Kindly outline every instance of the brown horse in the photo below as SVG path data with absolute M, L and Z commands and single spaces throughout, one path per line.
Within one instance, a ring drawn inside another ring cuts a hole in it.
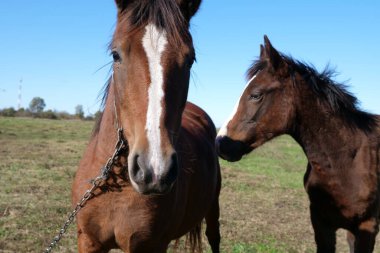
M 379 223 L 379 178 L 380 168 L 379 163 L 380 133 L 378 117 L 359 110 L 356 105 L 357 99 L 347 91 L 344 85 L 332 81 L 333 72 L 327 69 L 320 74 L 312 67 L 281 54 L 272 47 L 267 37 L 265 37 L 265 45 L 261 47 L 260 57 L 248 71 L 249 82 L 240 99 L 232 116 L 219 132 L 216 143 L 219 155 L 226 160 L 235 161 L 272 138 L 282 134 L 289 134 L 301 145 L 308 159 L 308 167 L 303 181 L 310 200 L 311 219 L 314 230 L 318 253 L 335 252 L 336 231 L 339 227 L 349 231 L 350 252 L 365 253 L 373 251 Z
M 117 24 L 111 47 L 114 60 L 113 75 L 106 89 L 104 112 L 84 155 L 74 181 L 72 193 L 73 204 L 77 203 L 87 189 L 91 187 L 90 180 L 99 175 L 99 170 L 114 151 L 117 138 L 116 124 L 123 128 L 123 137 L 128 144 L 127 150 L 121 154 L 107 182 L 102 185 L 79 213 L 77 219 L 79 252 L 107 252 L 114 247 L 130 253 L 165 252 L 171 240 L 176 239 L 190 232 L 190 241 L 193 251 L 199 246 L 201 220 L 206 219 L 206 233 L 213 252 L 219 252 L 220 235 L 219 230 L 219 214 L 220 170 L 214 144 L 216 133 L 214 124 L 206 113 L 197 106 L 186 102 L 189 83 L 190 70 L 195 57 L 191 36 L 189 32 L 189 21 L 200 5 L 200 0 L 117 0 L 118 13 Z

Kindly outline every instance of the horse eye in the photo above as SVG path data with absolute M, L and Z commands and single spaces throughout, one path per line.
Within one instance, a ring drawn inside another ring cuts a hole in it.
M 260 93 L 254 93 L 256 94 L 251 94 L 249 98 L 250 100 L 259 101 L 262 99 L 263 95 Z
M 119 62 L 121 59 L 119 54 L 117 53 L 119 52 L 113 51 L 112 50 L 112 55 L 114 63 L 115 62 Z

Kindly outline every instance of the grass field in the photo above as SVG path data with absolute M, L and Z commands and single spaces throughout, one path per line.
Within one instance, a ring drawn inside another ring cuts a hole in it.
M 66 218 L 71 206 L 70 195 L 71 185 L 78 163 L 90 136 L 93 122 L 12 118 L 0 118 L 0 252 L 41 252 L 51 239 Z M 307 195 L 304 191 L 302 183 L 306 160 L 300 148 L 290 137 L 285 136 L 276 139 L 260 148 L 237 163 L 222 162 L 223 187 L 220 198 L 221 208 L 222 252 L 242 253 L 247 252 L 267 253 L 286 252 L 314 252 L 313 234 L 309 220 Z M 72 225 L 56 252 L 76 252 L 75 226 Z M 343 231 L 339 231 L 337 252 L 348 252 Z M 209 252 L 206 242 L 204 252 Z

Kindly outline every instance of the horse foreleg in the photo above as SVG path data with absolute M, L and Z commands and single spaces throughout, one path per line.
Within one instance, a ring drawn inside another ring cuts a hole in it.
M 95 240 L 85 233 L 83 233 L 79 228 L 78 233 L 78 252 L 81 253 L 105 253 L 109 251 L 104 249 L 103 249 L 102 245 L 97 241 Z
M 355 253 L 371 253 L 373 252 L 376 239 L 376 236 L 378 232 L 378 224 L 375 219 L 371 219 L 361 223 L 358 228 L 358 231 L 355 236 Z
M 211 247 L 213 253 L 219 253 L 220 251 L 220 240 L 221 240 L 219 224 L 219 204 L 218 197 L 208 213 L 205 218 L 206 220 L 206 235 L 209 243 Z
M 315 241 L 317 246 L 317 253 L 335 253 L 336 237 L 336 229 L 333 228 L 329 226 L 319 217 L 318 213 L 315 209 L 311 207 L 310 209 L 312 225 L 314 230 Z

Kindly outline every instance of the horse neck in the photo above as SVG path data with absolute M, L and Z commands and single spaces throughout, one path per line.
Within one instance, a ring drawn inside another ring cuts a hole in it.
M 299 99 L 296 103 L 296 117 L 293 131 L 291 134 L 294 139 L 301 145 L 305 153 L 308 158 L 322 156 L 326 158 L 326 154 L 330 159 L 330 155 L 335 157 L 338 152 L 342 155 L 358 148 L 363 142 L 363 136 L 367 135 L 361 130 L 352 126 L 349 126 L 345 120 L 338 113 L 334 112 L 324 104 L 317 100 L 316 96 L 310 90 L 306 91 L 302 91 L 303 95 L 298 94 L 296 97 Z M 308 94 L 305 96 L 305 92 Z

